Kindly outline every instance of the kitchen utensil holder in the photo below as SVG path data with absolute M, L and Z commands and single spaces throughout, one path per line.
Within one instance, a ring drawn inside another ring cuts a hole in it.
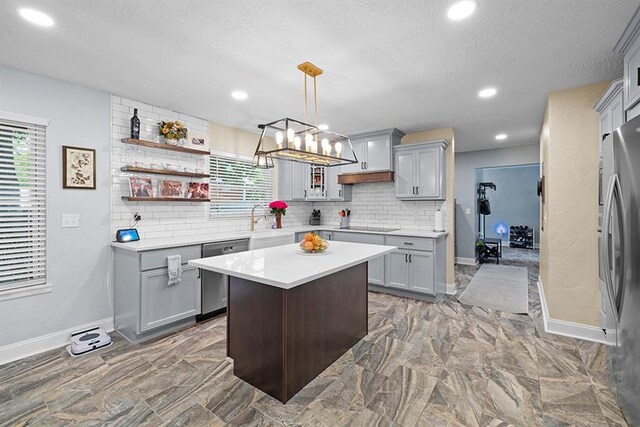
M 348 228 L 349 226 L 349 217 L 341 217 L 340 222 L 340 228 Z

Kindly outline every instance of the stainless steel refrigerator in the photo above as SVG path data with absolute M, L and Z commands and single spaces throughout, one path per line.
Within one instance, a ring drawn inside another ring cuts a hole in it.
M 629 424 L 640 426 L 640 116 L 628 122 L 616 130 L 603 141 L 603 188 L 606 192 L 602 227 L 601 252 L 607 300 L 606 331 L 609 348 L 609 373 L 620 406 Z

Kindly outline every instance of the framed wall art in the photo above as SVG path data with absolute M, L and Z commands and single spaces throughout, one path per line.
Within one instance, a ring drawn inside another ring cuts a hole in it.
M 63 188 L 68 189 L 96 189 L 96 151 L 93 149 L 68 146 L 62 146 L 63 152 Z

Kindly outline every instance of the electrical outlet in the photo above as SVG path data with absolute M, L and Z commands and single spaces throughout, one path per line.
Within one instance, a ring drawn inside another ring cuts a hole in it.
M 62 214 L 61 225 L 62 228 L 72 228 L 79 227 L 79 214 Z

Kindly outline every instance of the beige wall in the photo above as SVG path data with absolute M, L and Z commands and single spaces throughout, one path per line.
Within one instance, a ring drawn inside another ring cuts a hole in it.
M 599 327 L 600 295 L 598 277 L 598 178 L 599 142 L 598 115 L 592 108 L 610 82 L 601 82 L 585 86 L 551 93 L 548 99 L 540 140 L 541 159 L 545 182 L 545 203 L 542 208 L 541 231 L 540 273 L 550 318 Z
M 246 131 L 218 124 L 213 122 L 209 122 L 209 132 L 210 146 L 212 150 L 248 156 L 253 156 L 259 139 L 260 134 Z
M 418 143 L 438 139 L 445 139 L 450 140 L 451 144 L 446 151 L 446 182 L 447 204 L 447 217 L 449 234 L 446 239 L 447 255 L 447 284 L 452 286 L 455 282 L 455 273 L 454 269 L 455 257 L 455 214 L 454 193 L 455 171 L 455 144 L 454 129 L 450 127 L 448 128 L 441 128 L 423 131 L 405 135 L 400 142 L 404 144 Z
M 254 133 L 236 128 L 226 126 L 209 121 L 208 133 L 210 144 L 210 150 L 253 157 L 257 145 L 260 137 L 260 133 Z M 278 161 L 274 161 L 275 166 L 273 174 L 274 187 L 274 197 L 277 196 Z M 271 138 L 267 138 L 265 146 L 268 149 L 275 149 L 275 143 Z

